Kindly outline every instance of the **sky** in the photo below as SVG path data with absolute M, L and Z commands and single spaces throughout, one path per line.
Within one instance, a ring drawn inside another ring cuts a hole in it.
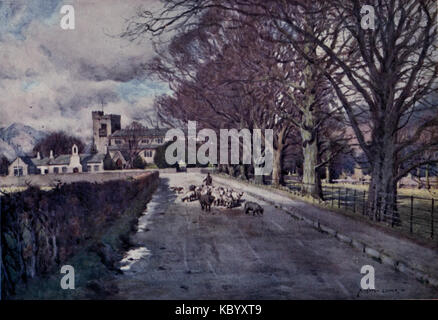
M 30 0 L 0 1 L 0 127 L 6 127 L 14 123 L 22 123 L 43 131 L 62 130 L 87 139 L 91 137 L 91 110 L 101 110 L 101 100 L 105 100 L 104 113 L 122 114 L 122 126 L 126 126 L 133 120 L 142 120 L 146 114 L 153 114 L 152 105 L 155 96 L 167 92 L 168 86 L 151 79 L 142 66 L 154 55 L 150 40 L 146 37 L 140 42 L 131 42 L 118 36 L 126 25 L 126 20 L 135 15 L 136 11 L 139 7 L 155 11 L 161 5 L 155 0 Z M 73 5 L 75 13 L 75 30 L 63 30 L 59 24 L 64 14 L 60 13 L 61 7 L 67 4 Z

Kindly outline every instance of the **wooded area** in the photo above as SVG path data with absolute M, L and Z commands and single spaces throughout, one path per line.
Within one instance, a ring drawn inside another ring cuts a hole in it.
M 303 0 L 286 1 L 232 0 L 225 2 L 214 0 L 165 1 L 164 9 L 158 12 L 139 10 L 138 15 L 130 20 L 122 36 L 133 41 L 152 36 L 155 43 L 156 57 L 146 66 L 152 75 L 169 84 L 172 94 L 161 96 L 154 102 L 161 121 L 181 127 L 189 120 L 197 121 L 199 127 L 218 131 L 222 128 L 274 129 L 275 134 L 273 184 L 281 184 L 285 166 L 299 168 L 306 194 L 322 199 L 321 177 L 329 166 L 342 165 L 352 157 L 371 176 L 367 208 L 372 219 L 380 220 L 381 216 L 391 212 L 393 223 L 400 222 L 396 207 L 397 181 L 417 168 L 436 165 L 438 153 L 437 30 L 437 2 L 432 0 L 385 0 L 381 1 L 337 0 L 311 2 Z M 362 10 L 364 5 L 372 5 L 373 11 L 374 27 L 363 28 L 364 14 Z M 240 165 L 240 176 L 245 177 L 252 166 Z

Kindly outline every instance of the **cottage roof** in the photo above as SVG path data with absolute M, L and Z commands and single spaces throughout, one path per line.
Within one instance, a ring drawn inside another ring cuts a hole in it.
M 66 165 L 70 164 L 70 161 L 71 155 L 60 155 L 53 159 L 49 159 L 48 165 Z
M 48 165 L 50 158 L 43 158 L 41 159 L 33 158 L 32 161 L 35 166 L 39 166 Z
M 80 156 L 81 162 L 85 163 L 99 163 L 103 161 L 105 157 L 105 154 L 99 153 L 97 154 L 81 154 Z
M 63 154 L 58 156 L 53 159 L 46 157 L 41 159 L 33 158 L 26 157 L 31 164 L 35 166 L 39 166 L 60 165 L 70 165 L 70 160 L 72 155 L 67 154 Z M 104 160 L 106 154 L 80 154 L 80 163 L 99 163 Z M 27 163 L 22 157 L 23 161 Z
M 18 158 L 24 163 L 29 166 L 34 166 L 34 165 L 31 158 L 27 156 L 20 156 L 16 158 L 11 162 L 11 164 L 17 160 Z

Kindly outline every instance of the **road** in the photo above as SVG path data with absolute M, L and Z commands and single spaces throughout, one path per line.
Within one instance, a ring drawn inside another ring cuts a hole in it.
M 137 233 L 132 236 L 134 248 L 125 254 L 123 274 L 116 277 L 114 283 L 119 289 L 118 294 L 109 298 L 120 299 L 379 299 L 438 298 L 437 291 L 372 259 L 355 249 L 326 234 L 321 233 L 273 206 L 245 195 L 244 199 L 260 203 L 266 210 L 262 217 L 244 215 L 241 208 L 228 209 L 214 208 L 211 213 L 201 212 L 199 202 L 181 203 L 181 197 L 168 190 L 169 186 L 185 186 L 202 183 L 202 176 L 194 173 L 162 174 L 160 186 L 139 222 Z M 363 276 L 360 272 L 363 265 L 372 265 L 375 269 L 375 291 L 360 291 L 360 281 Z

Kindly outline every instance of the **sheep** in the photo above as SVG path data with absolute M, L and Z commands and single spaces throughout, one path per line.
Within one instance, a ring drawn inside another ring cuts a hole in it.
M 264 211 L 264 209 L 258 204 L 254 202 L 246 202 L 244 208 L 244 210 L 245 214 L 249 214 L 250 211 L 252 211 L 254 217 L 257 213 L 257 215 L 263 215 Z
M 200 204 L 201 206 L 201 210 L 210 211 L 211 211 L 211 206 L 215 199 L 213 195 L 206 193 L 208 194 L 201 195 L 199 199 Z
M 221 202 L 221 194 L 219 190 L 218 189 L 211 191 L 211 194 L 215 199 L 213 204 L 216 206 L 219 206 Z
M 197 199 L 197 196 L 195 192 L 193 191 L 188 191 L 185 195 L 181 200 L 183 201 L 181 202 L 188 201 L 193 201 Z
M 189 185 L 189 190 L 194 193 L 186 194 L 186 196 L 182 199 L 191 201 L 195 200 L 199 200 L 201 203 L 201 199 L 204 199 L 200 206 L 203 208 L 206 206 L 206 202 L 207 196 L 212 196 L 207 199 L 213 199 L 211 204 L 215 206 L 224 206 L 228 208 L 232 208 L 240 205 L 242 200 L 243 192 L 234 191 L 232 188 L 228 188 L 219 186 L 208 186 L 203 184 L 199 186 Z
M 169 190 L 171 190 L 179 194 L 183 192 L 184 188 L 185 187 L 181 187 L 173 186 L 169 188 L 171 189 Z

